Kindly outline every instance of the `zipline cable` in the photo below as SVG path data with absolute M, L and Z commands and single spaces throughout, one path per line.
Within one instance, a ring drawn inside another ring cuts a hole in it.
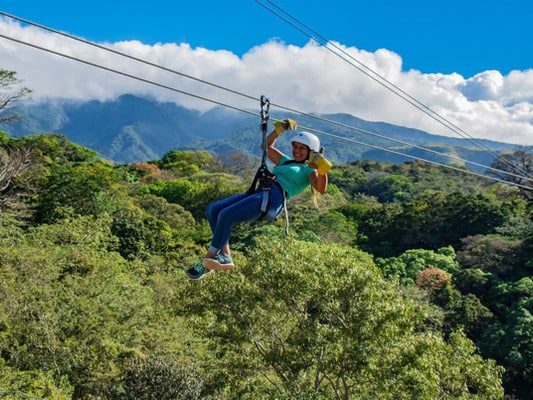
M 204 97 L 166 85 L 131 74 L 127 73 L 72 56 L 64 54 L 54 50 L 48 49 L 38 45 L 26 42 L 22 40 L 5 35 L 0 33 L 0 37 L 24 45 L 62 57 L 94 67 L 99 68 L 126 77 L 157 86 L 161 88 L 190 96 L 208 102 L 256 116 L 255 112 L 250 111 L 215 100 Z M 413 156 L 378 146 L 376 146 L 342 137 L 337 135 L 330 134 L 310 128 L 307 129 L 328 136 L 358 144 L 368 147 L 381 150 L 390 153 L 440 166 L 446 168 L 455 169 L 473 175 L 479 176 L 491 180 L 508 184 L 530 190 L 533 190 L 533 188 L 513 182 L 503 180 L 463 169 Z M 307 114 L 296 111 L 301 114 L 311 116 L 311 114 Z M 352 127 L 350 128 L 358 130 L 358 128 Z M 442 156 L 448 156 L 439 153 Z
M 85 60 L 49 49 L 43 47 L 35 44 L 29 43 L 19 39 L 10 37 L 0 33 L 0 37 L 8 40 L 34 48 L 43 51 L 62 57 L 75 61 L 111 72 L 146 83 L 154 85 L 172 91 L 190 96 L 222 106 L 250 114 L 255 116 L 257 113 L 234 106 L 229 105 L 216 100 L 211 99 L 185 91 L 163 84 L 147 79 L 128 73 L 123 72 L 112 68 L 97 64 L 93 62 Z
M 367 144 L 365 144 L 354 139 L 344 137 L 329 133 L 323 131 L 308 127 L 301 127 L 309 131 L 321 134 L 327 136 L 353 143 L 362 145 L 379 150 L 384 150 L 388 152 L 393 154 L 438 166 L 449 169 L 492 180 L 498 182 L 508 184 L 511 182 L 505 180 L 494 177 L 490 177 L 486 175 L 470 170 L 466 170 L 459 167 L 447 164 L 442 164 L 438 162 L 417 157 L 406 154 L 389 149 L 384 149 L 378 146 Z M 516 183 L 512 183 L 512 185 L 520 188 L 529 190 L 533 190 L 533 187 L 523 185 Z
M 394 94 L 398 95 L 403 98 L 421 111 L 429 114 L 433 118 L 437 118 L 439 122 L 444 124 L 447 128 L 460 131 L 455 133 L 459 135 L 475 141 L 473 137 L 463 130 L 455 125 L 450 121 L 443 117 L 392 82 L 381 75 L 323 36 L 270 0 L 265 0 L 279 10 L 289 18 L 298 23 L 301 27 L 299 27 L 261 2 L 261 0 L 256 0 L 256 2 L 278 17 L 292 26 L 314 41 L 345 61 L 347 60 L 331 50 L 328 46 L 330 46 L 346 56 L 359 65 L 359 67 L 351 63 L 350 64 L 379 84 L 394 92 Z M 491 151 L 494 151 L 489 148 L 473 142 L 478 147 Z M 313 35 L 305 31 L 301 26 L 310 31 Z
M 373 80 L 432 118 L 455 133 L 471 141 L 474 145 L 491 153 L 496 157 L 499 155 L 492 149 L 480 143 L 465 131 L 418 100 L 387 79 L 376 72 L 338 46 L 333 43 L 328 39 L 318 33 L 280 7 L 271 0 L 265 0 L 288 17 L 285 17 L 266 5 L 260 0 L 254 0 L 259 4 L 272 13 L 314 41 Z M 508 162 L 509 166 L 523 174 L 532 177 L 529 173 Z M 336 52 L 340 52 L 353 61 L 351 62 Z M 332 46 L 336 51 L 332 51 Z M 308 30 L 311 34 L 304 30 Z M 322 39 L 322 43 L 318 38 Z M 353 62 L 359 65 L 358 67 Z M 507 162 L 507 160 L 502 161 Z
M 333 120 L 299 111 L 274 103 L 272 105 L 285 110 L 288 111 L 309 117 L 345 128 L 355 130 L 355 131 L 384 139 L 401 144 L 430 153 L 461 162 L 467 165 L 467 164 L 484 168 L 491 171 L 500 173 L 533 182 L 533 178 L 527 177 L 510 172 L 503 171 L 493 167 L 488 166 L 464 159 L 460 157 L 449 154 L 442 153 L 422 146 L 385 136 L 380 134 L 355 127 Z
M 97 48 L 159 69 L 211 86 L 255 101 L 255 97 L 193 76 L 164 66 L 159 65 L 143 59 L 110 48 L 46 26 L 14 15 L 0 10 L 0 14 L 39 28 Z M 344 124 L 314 115 L 301 112 L 297 110 L 291 109 L 278 104 L 278 107 L 286 110 L 340 126 L 373 136 L 408 146 L 412 147 L 450 159 L 473 165 L 514 177 L 528 180 L 532 180 L 520 175 L 517 175 L 512 172 L 499 170 L 492 167 L 480 164 L 451 155 L 438 152 L 434 150 L 408 142 L 402 141 L 372 132 Z
M 135 61 L 187 78 L 234 94 L 245 97 L 254 101 L 257 101 L 256 97 L 251 96 L 228 88 L 199 78 L 161 65 L 157 64 L 151 62 L 131 55 L 87 40 L 40 24 L 5 12 L 0 10 L 0 15 L 3 15 L 15 20 L 34 26 L 47 31 L 79 42 L 88 45 L 98 48 L 129 59 Z

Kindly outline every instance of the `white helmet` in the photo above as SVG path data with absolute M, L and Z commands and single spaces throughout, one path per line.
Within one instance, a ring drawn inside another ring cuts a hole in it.
M 304 131 L 299 131 L 294 134 L 291 138 L 291 143 L 296 142 L 301 143 L 307 146 L 312 150 L 318 152 L 319 152 L 320 148 L 320 141 L 317 136 L 311 133 Z

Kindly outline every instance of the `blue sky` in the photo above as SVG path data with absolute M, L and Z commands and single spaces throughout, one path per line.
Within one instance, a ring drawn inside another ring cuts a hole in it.
M 419 1 L 277 0 L 273 4 L 266 0 L 136 2 L 119 0 L 80 2 L 66 1 L 2 0 L 0 11 L 98 43 L 117 51 L 167 67 L 257 98 L 264 93 L 276 103 L 307 113 L 348 113 L 366 120 L 386 122 L 450 136 L 457 135 L 376 82 L 325 48 L 312 42 L 310 38 L 265 8 L 278 6 L 322 36 L 334 42 L 348 54 L 471 136 L 533 146 L 533 34 L 529 27 L 533 9 L 532 0 L 483 1 L 449 0 L 442 2 Z M 0 17 L 0 58 L 0 68 L 14 71 L 32 91 L 32 100 L 59 98 L 82 101 L 112 99 L 124 93 L 152 96 L 162 101 L 171 101 L 203 112 L 221 103 L 254 110 L 258 103 L 249 99 L 235 99 L 231 95 L 135 62 L 11 19 Z M 32 44 L 71 55 L 130 74 L 149 78 L 157 83 L 215 100 L 208 102 L 125 78 L 36 49 Z
M 403 60 L 403 70 L 416 69 L 424 73 L 459 73 L 465 77 L 470 77 L 479 72 L 494 69 L 506 74 L 515 69 L 521 70 L 533 68 L 533 32 L 530 27 L 533 14 L 533 3 L 529 0 L 488 0 L 480 1 L 464 0 L 430 1 L 408 0 L 404 1 L 312 0 L 275 0 L 276 4 L 328 39 L 369 51 L 385 48 L 399 54 Z M 240 55 L 272 38 L 277 38 L 288 44 L 303 45 L 310 39 L 280 19 L 253 0 L 207 1 L 133 1 L 94 0 L 90 2 L 18 0 L 3 0 L 1 6 L 3 11 L 95 41 L 114 41 L 137 39 L 144 43 L 186 42 L 195 47 L 199 46 L 214 50 L 225 49 Z

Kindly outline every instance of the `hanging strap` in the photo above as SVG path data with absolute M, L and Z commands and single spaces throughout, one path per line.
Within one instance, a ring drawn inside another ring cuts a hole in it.
M 263 195 L 260 209 L 261 213 L 260 219 L 263 219 L 267 214 L 269 209 L 271 184 L 270 179 L 270 175 L 272 175 L 268 169 L 266 162 L 267 162 L 267 138 L 269 114 L 270 102 L 266 96 L 262 95 L 260 99 L 260 104 L 261 110 L 260 114 L 261 118 L 262 144 L 262 156 L 261 165 L 257 173 L 260 187 Z
M 267 159 L 268 149 L 267 142 L 268 128 L 270 101 L 266 96 L 262 95 L 260 98 L 260 105 L 261 109 L 260 114 L 261 120 L 262 142 L 262 155 L 261 164 L 256 173 L 252 183 L 247 192 L 249 194 L 253 193 L 259 190 L 262 192 L 262 199 L 260 209 L 261 215 L 257 220 L 270 219 L 274 220 L 276 216 L 269 215 L 270 201 L 270 194 L 272 185 L 276 178 L 275 175 L 270 172 L 267 165 Z M 282 189 L 284 200 L 283 209 L 285 213 L 286 225 L 286 232 L 288 235 L 288 217 L 286 205 L 286 197 L 284 192 Z
M 269 116 L 270 100 L 266 96 L 262 95 L 260 99 L 261 113 L 260 111 L 261 120 L 262 142 L 262 156 L 261 167 L 268 170 L 266 165 L 267 157 L 267 140 L 268 124 Z
M 267 140 L 268 126 L 270 102 L 266 96 L 262 95 L 260 99 L 261 113 L 260 111 L 262 138 L 262 155 L 261 164 L 256 173 L 248 192 L 249 193 L 255 192 L 259 187 L 263 188 L 264 187 L 270 188 L 270 178 L 274 175 L 269 170 L 267 166 Z

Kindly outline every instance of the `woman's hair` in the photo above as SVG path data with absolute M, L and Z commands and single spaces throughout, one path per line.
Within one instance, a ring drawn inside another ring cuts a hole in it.
M 316 208 L 318 208 L 318 202 L 317 195 L 318 191 L 312 186 L 311 185 L 312 197 L 313 203 Z

